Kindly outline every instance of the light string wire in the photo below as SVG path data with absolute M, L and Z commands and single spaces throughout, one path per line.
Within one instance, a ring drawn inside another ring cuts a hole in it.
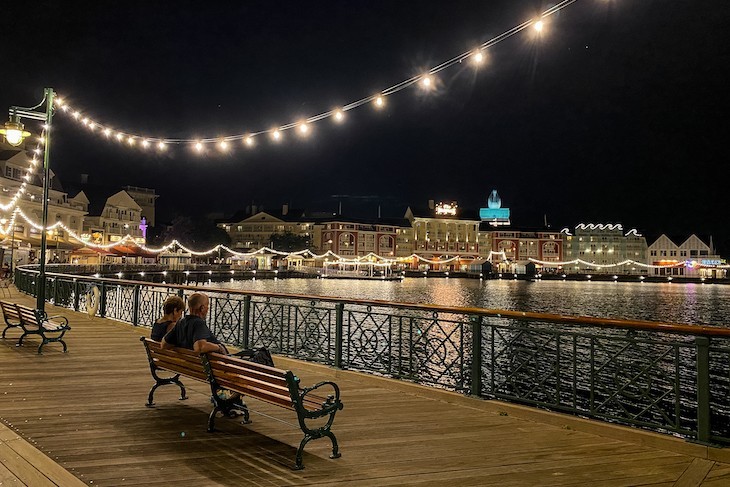
M 538 18 L 525 21 L 479 45 L 474 49 L 462 53 L 431 68 L 423 74 L 416 75 L 395 84 L 377 93 L 346 104 L 340 108 L 332 109 L 298 121 L 293 121 L 273 128 L 216 137 L 188 138 L 150 137 L 114 130 L 109 126 L 95 121 L 74 110 L 59 97 L 56 101 L 62 112 L 71 114 L 74 119 L 78 120 L 92 131 L 98 130 L 109 138 L 113 137 L 122 142 L 126 141 L 128 146 L 135 146 L 139 143 L 144 148 L 154 145 L 160 150 L 165 150 L 167 144 L 195 144 L 198 150 L 202 150 L 202 144 L 219 143 L 226 150 L 228 142 L 244 140 L 247 144 L 253 144 L 253 138 L 268 133 L 278 139 L 280 132 L 300 127 L 302 133 L 307 133 L 309 124 L 333 117 L 339 120 L 346 112 L 373 102 L 381 104 L 383 98 L 395 94 L 452 66 L 479 55 L 485 50 L 540 22 L 579 0 L 564 0 L 541 13 Z

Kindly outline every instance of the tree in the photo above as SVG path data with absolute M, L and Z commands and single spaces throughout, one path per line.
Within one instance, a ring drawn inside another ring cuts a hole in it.
M 310 237 L 303 235 L 296 235 L 293 233 L 288 231 L 283 233 L 276 233 L 271 235 L 270 240 L 272 245 L 275 250 L 290 252 L 304 250 L 310 247 Z
M 231 242 L 230 237 L 224 230 L 216 226 L 213 222 L 203 219 L 198 219 L 194 220 L 186 216 L 179 216 L 174 218 L 170 226 L 163 230 L 159 238 L 159 243 L 168 243 L 174 240 L 191 249 L 197 251 L 204 251 L 221 244 L 229 246 Z

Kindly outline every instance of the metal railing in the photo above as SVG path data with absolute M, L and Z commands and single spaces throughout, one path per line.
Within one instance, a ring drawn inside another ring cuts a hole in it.
M 137 325 L 150 326 L 158 316 L 167 295 L 205 291 L 211 298 L 208 325 L 221 340 L 245 348 L 265 346 L 277 353 L 340 368 L 358 370 L 447 389 L 486 398 L 495 398 L 677 435 L 707 444 L 730 443 L 730 329 L 655 322 L 605 319 L 497 310 L 397 303 L 383 301 L 228 290 L 47 273 L 46 299 L 58 305 L 86 312 L 92 285 L 100 289 L 99 315 Z M 18 268 L 14 280 L 19 290 L 34 295 L 37 288 L 38 271 Z

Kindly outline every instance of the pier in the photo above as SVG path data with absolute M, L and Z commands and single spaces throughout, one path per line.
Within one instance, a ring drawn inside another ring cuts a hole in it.
M 266 416 L 253 415 L 253 424 L 244 426 L 233 420 L 220 420 L 216 434 L 204 431 L 209 406 L 209 390 L 204 384 L 187 382 L 190 400 L 177 401 L 177 388 L 160 389 L 154 410 L 143 407 L 152 381 L 144 352 L 138 338 L 150 330 L 49 305 L 49 313 L 67 316 L 73 328 L 67 336 L 68 354 L 51 344 L 38 356 L 32 338 L 22 347 L 15 347 L 18 331 L 10 331 L 1 346 L 0 393 L 0 477 L 5 485 L 75 485 L 131 485 L 433 485 L 451 481 L 461 485 L 723 485 L 730 481 L 730 451 L 692 443 L 673 437 L 495 401 L 487 401 L 428 387 L 276 356 L 276 365 L 296 371 L 304 384 L 329 379 L 341 385 L 344 407 L 333 426 L 341 445 L 342 458 L 330 460 L 327 442 L 312 442 L 305 453 L 305 471 L 291 471 L 290 465 L 300 438 L 297 429 L 271 418 L 288 420 L 287 415 L 271 406 L 250 401 L 251 408 Z M 32 306 L 32 298 L 14 293 L 13 301 Z

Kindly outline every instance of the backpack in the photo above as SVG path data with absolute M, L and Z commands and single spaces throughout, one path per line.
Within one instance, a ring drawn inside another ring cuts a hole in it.
M 238 352 L 235 355 L 247 360 L 260 364 L 268 366 L 273 367 L 275 366 L 272 358 L 270 353 L 267 348 L 263 347 L 256 349 L 245 349 Z

